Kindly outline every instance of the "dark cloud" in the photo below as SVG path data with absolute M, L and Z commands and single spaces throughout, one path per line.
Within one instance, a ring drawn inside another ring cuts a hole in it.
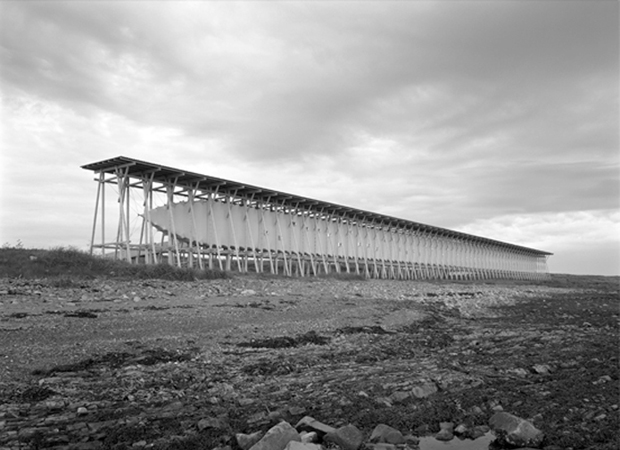
M 354 8 L 346 4 L 247 6 L 234 9 L 241 19 L 238 24 L 226 23 L 224 12 L 207 4 L 194 11 L 204 20 L 187 23 L 193 11 L 180 8 L 180 14 L 168 5 L 144 9 L 131 4 L 72 2 L 23 2 L 7 6 L 5 15 L 3 79 L 10 85 L 64 102 L 81 103 L 107 110 L 144 124 L 174 126 L 190 134 L 218 135 L 230 142 L 229 150 L 247 158 L 294 160 L 308 153 L 337 153 L 356 143 L 356 133 L 387 134 L 403 139 L 418 128 L 449 135 L 435 144 L 435 149 L 456 153 L 469 138 L 484 136 L 539 113 L 554 114 L 574 98 L 581 99 L 583 84 L 590 78 L 606 80 L 618 72 L 617 16 L 614 2 L 579 3 L 575 2 L 502 2 L 361 4 Z M 422 106 L 415 89 L 434 89 L 440 97 Z M 541 111 L 541 102 L 548 102 L 549 92 L 562 94 Z M 574 113 L 576 121 L 593 122 L 595 117 Z M 606 92 L 605 113 L 615 92 Z

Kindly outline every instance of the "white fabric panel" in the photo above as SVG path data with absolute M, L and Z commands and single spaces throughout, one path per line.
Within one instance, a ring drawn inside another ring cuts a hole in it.
M 356 258 L 357 263 L 373 261 L 429 264 L 517 272 L 546 271 L 546 258 L 519 252 L 512 252 L 497 246 L 467 241 L 455 242 L 445 237 L 438 237 L 423 231 L 413 233 L 388 231 L 371 224 L 357 223 L 343 223 L 339 220 L 324 220 L 319 218 L 260 209 L 208 199 L 192 202 L 182 202 L 156 208 L 150 211 L 151 223 L 162 232 L 175 232 L 180 239 L 199 242 L 204 245 L 253 250 L 282 251 L 314 255 L 318 260 L 330 260 L 335 257 Z

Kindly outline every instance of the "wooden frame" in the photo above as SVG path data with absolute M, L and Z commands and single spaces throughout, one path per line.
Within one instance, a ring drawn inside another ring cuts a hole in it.
M 371 278 L 472 280 L 495 278 L 540 279 L 548 276 L 547 259 L 551 253 L 329 203 L 123 157 L 82 166 L 97 173 L 97 188 L 90 246 L 91 254 L 100 249 L 102 255 L 137 263 L 153 264 L 164 261 L 177 266 L 263 273 L 267 262 L 269 273 L 300 276 L 345 272 Z M 115 212 L 106 206 L 106 188 L 109 184 L 115 186 L 118 206 Z M 137 243 L 132 241 L 132 225 L 137 219 L 131 215 L 132 202 L 139 204 L 137 218 L 141 218 Z M 116 241 L 106 242 L 107 227 L 114 225 L 116 219 Z

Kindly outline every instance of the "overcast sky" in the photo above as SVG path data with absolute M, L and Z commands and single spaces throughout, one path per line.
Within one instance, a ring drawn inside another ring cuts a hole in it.
M 551 272 L 620 275 L 619 54 L 619 3 L 615 1 L 457 1 L 232 2 L 4 1 L 0 2 L 1 148 L 0 244 L 21 242 L 27 247 L 74 246 L 85 249 L 90 239 L 96 189 L 92 174 L 79 166 L 122 155 L 457 230 L 552 252 L 549 264 Z

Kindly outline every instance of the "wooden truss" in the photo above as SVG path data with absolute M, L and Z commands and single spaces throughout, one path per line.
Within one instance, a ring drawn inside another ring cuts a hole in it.
M 432 226 L 216 178 L 122 157 L 82 166 L 96 172 L 98 185 L 91 241 L 91 253 L 100 248 L 102 254 L 136 263 L 169 263 L 177 266 L 303 276 L 336 273 L 357 274 L 372 278 L 409 279 L 444 279 L 463 280 L 496 278 L 539 279 L 548 276 L 547 259 L 550 253 Z M 110 184 L 116 185 L 116 234 L 114 239 L 106 243 L 106 186 Z M 140 211 L 132 216 L 130 202 L 139 197 Z M 133 231 L 132 224 L 139 227 L 139 233 Z

